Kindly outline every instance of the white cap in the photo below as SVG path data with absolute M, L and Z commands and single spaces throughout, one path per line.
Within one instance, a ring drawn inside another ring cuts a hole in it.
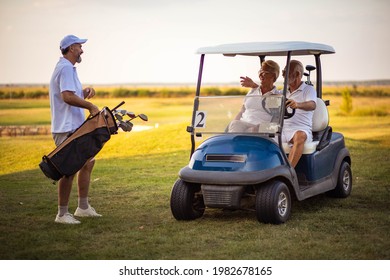
M 86 39 L 81 39 L 74 35 L 67 35 L 61 40 L 60 45 L 60 49 L 63 50 L 70 46 L 71 45 L 76 43 L 83 44 L 88 40 Z

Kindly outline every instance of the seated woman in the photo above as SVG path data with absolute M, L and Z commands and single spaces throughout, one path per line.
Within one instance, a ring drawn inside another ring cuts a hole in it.
M 263 97 L 273 94 L 280 94 L 280 92 L 274 85 L 279 75 L 280 69 L 278 64 L 271 60 L 267 60 L 262 63 L 259 73 L 260 86 L 253 82 L 253 80 L 248 77 L 240 77 L 242 86 L 251 88 L 246 97 L 243 105 L 240 111 L 235 118 L 229 125 L 228 132 L 257 132 L 261 122 L 270 122 L 272 118 L 272 114 L 264 108 L 262 103 Z

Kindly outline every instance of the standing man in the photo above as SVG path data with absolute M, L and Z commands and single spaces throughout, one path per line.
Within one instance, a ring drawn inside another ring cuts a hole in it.
M 60 144 L 85 121 L 84 109 L 87 109 L 91 115 L 99 114 L 99 108 L 95 105 L 87 100 L 95 95 L 95 89 L 88 87 L 83 89 L 77 74 L 75 64 L 82 62 L 81 55 L 83 53 L 82 46 L 88 39 L 81 39 L 73 35 L 68 35 L 61 40 L 60 45 L 60 49 L 63 56 L 58 62 L 51 77 L 49 93 L 50 98 L 51 118 L 52 119 L 51 128 L 52 133 L 56 146 Z M 79 170 L 77 178 L 78 190 L 78 206 L 74 214 L 75 216 L 84 217 L 101 217 L 89 204 L 88 199 L 88 194 L 91 174 L 94 164 L 94 157 Z M 80 222 L 69 213 L 68 208 L 69 200 L 73 182 L 75 175 L 67 177 L 65 176 L 59 180 L 58 187 L 58 213 L 54 222 L 66 224 L 79 224 Z
M 293 168 L 295 168 L 303 152 L 305 142 L 312 142 L 312 124 L 313 112 L 316 107 L 316 92 L 313 86 L 309 85 L 302 81 L 304 70 L 302 63 L 296 60 L 291 60 L 289 70 L 287 99 L 286 106 L 297 110 L 292 118 L 284 120 L 284 125 L 282 133 L 282 141 L 287 142 L 292 146 L 288 158 Z M 286 71 L 282 71 L 283 77 Z

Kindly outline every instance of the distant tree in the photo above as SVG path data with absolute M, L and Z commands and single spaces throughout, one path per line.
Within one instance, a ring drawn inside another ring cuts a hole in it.
M 346 88 L 343 90 L 342 91 L 342 102 L 340 106 L 341 111 L 346 114 L 350 114 L 351 113 L 353 108 L 352 104 L 352 100 L 351 93 L 350 89 Z

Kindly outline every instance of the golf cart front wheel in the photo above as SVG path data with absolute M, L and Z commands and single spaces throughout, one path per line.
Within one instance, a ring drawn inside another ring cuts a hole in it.
M 259 187 L 256 193 L 256 214 L 258 221 L 265 223 L 280 224 L 286 222 L 290 216 L 292 203 L 291 202 L 291 197 L 290 192 L 286 184 L 280 181 L 274 181 L 266 183 L 264 186 Z
M 176 220 L 193 220 L 201 217 L 205 211 L 205 207 L 203 197 L 200 192 L 200 185 L 188 183 L 180 179 L 178 179 L 175 183 L 172 190 L 170 204 L 172 213 Z

